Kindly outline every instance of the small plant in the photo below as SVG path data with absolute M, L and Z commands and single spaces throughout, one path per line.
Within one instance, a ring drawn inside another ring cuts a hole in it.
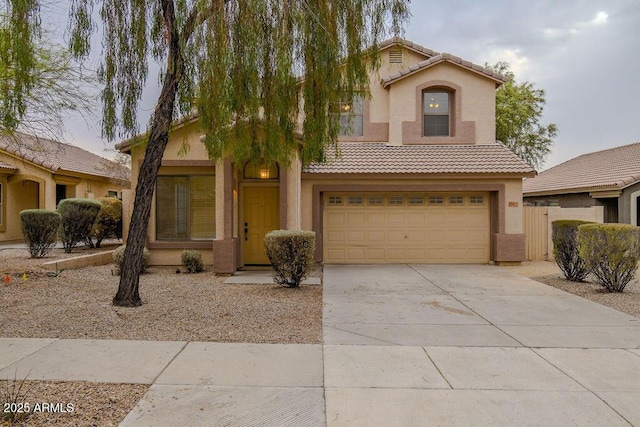
M 8 422 L 10 424 L 24 422 L 31 413 L 31 407 L 27 396 L 31 388 L 27 385 L 26 378 L 18 380 L 16 376 L 11 380 L 7 380 L 5 386 L 0 389 L 0 402 L 3 406 L 0 412 L 0 423 Z
M 577 241 L 578 227 L 589 222 L 577 220 L 560 220 L 552 222 L 552 231 L 553 251 L 554 259 L 568 281 L 582 282 L 589 273 L 583 259 L 579 254 Z
M 299 287 L 301 282 L 307 277 L 313 265 L 315 248 L 315 233 L 311 231 L 274 230 L 265 235 L 266 253 L 271 263 L 274 270 L 274 281 L 277 283 L 287 287 Z
M 38 209 L 22 210 L 20 214 L 23 235 L 29 247 L 29 251 L 32 258 L 41 258 L 47 255 L 55 246 L 57 234 L 61 223 L 61 217 L 58 213 L 51 211 Z
M 80 242 L 86 241 L 89 237 L 99 211 L 101 207 L 100 202 L 92 199 L 71 198 L 60 201 L 57 210 L 61 217 L 61 221 L 60 236 L 66 253 L 71 253 L 74 247 Z
M 187 273 L 197 273 L 203 271 L 203 265 L 202 256 L 200 252 L 196 250 L 184 250 L 181 255 L 181 262 Z
M 101 206 L 92 229 L 91 234 L 87 237 L 86 242 L 87 246 L 92 247 L 100 248 L 102 240 L 109 238 L 119 238 L 122 234 L 122 202 L 118 199 L 114 197 L 104 197 L 95 199 L 100 202 Z
M 609 292 L 622 292 L 628 283 L 634 278 L 640 258 L 640 227 L 625 224 L 589 224 L 578 227 L 578 244 L 580 255 L 584 260 L 586 267 L 600 285 L 604 286 Z
M 121 273 L 121 268 L 124 261 L 124 257 L 126 245 L 119 246 L 114 252 L 113 256 L 115 267 L 115 274 L 120 275 Z M 150 253 L 148 249 L 144 247 L 141 263 L 141 269 L 140 273 L 142 274 L 146 272 L 150 264 Z

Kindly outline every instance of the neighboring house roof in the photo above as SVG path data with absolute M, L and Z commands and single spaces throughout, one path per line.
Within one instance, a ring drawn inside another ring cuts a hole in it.
M 540 173 L 537 177 L 525 180 L 523 186 L 523 194 L 530 196 L 535 195 L 572 193 L 590 191 L 601 191 L 613 189 L 621 189 L 640 181 L 640 142 L 582 155 Z
M 469 70 L 495 81 L 498 86 L 509 80 L 504 76 L 491 69 L 475 64 L 448 53 L 442 53 L 411 66 L 393 75 L 382 79 L 382 83 L 385 88 L 398 81 L 423 70 L 443 62 L 447 62 Z
M 52 140 L 23 133 L 16 132 L 13 136 L 0 136 L 0 150 L 40 166 L 54 173 L 59 173 L 63 171 L 72 172 L 122 181 L 126 181 L 131 178 L 129 169 L 78 147 Z
M 0 170 L 9 171 L 15 173 L 17 170 L 18 169 L 13 166 L 2 162 L 0 162 Z
M 533 168 L 502 144 L 468 145 L 414 145 L 400 146 L 383 143 L 346 143 L 338 143 L 339 157 L 335 157 L 335 149 L 328 150 L 326 164 L 313 163 L 304 167 L 303 172 L 315 174 L 347 173 L 360 174 L 380 174 L 384 173 L 397 174 L 514 174 L 532 176 L 536 173 Z

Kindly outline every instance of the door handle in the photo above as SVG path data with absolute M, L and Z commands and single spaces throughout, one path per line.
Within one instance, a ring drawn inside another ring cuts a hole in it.
M 244 224 L 245 228 L 244 229 L 245 237 L 245 241 L 248 241 L 248 224 L 246 221 Z

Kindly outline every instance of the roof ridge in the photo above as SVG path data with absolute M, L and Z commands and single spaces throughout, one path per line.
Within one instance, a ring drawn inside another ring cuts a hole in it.
M 486 77 L 503 83 L 508 80 L 506 77 L 492 69 L 479 65 L 447 52 L 443 52 L 412 65 L 392 75 L 382 78 L 382 83 L 385 88 L 396 81 L 406 76 L 411 75 L 421 70 L 437 64 L 441 62 L 449 62 L 477 73 Z

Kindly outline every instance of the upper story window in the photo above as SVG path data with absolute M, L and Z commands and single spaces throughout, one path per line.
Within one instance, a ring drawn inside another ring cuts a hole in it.
M 423 136 L 450 136 L 450 93 L 443 90 L 430 90 L 423 93 Z
M 364 120 L 363 111 L 363 100 L 362 96 L 355 96 L 351 102 L 342 102 L 340 105 L 340 136 L 363 136 L 363 124 Z

